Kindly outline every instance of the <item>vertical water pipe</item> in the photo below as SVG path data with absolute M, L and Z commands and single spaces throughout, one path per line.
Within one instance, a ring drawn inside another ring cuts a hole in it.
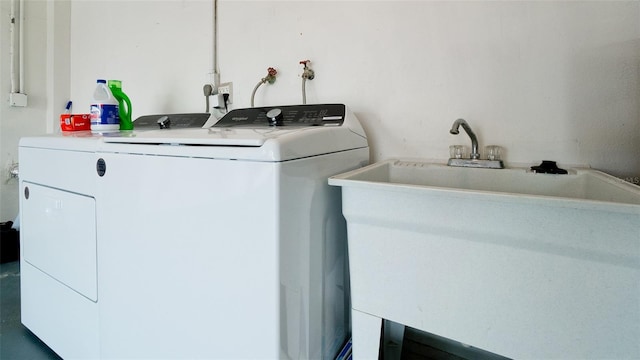
M 15 50 L 16 44 L 15 34 L 16 30 L 16 0 L 11 0 L 10 15 L 10 46 L 9 50 L 10 58 L 10 75 L 11 89 L 11 93 L 14 93 L 18 91 L 18 86 L 16 76 Z
M 220 83 L 220 75 L 218 61 L 218 44 L 217 40 L 218 36 L 218 0 L 212 0 L 213 14 L 213 54 L 213 83 L 213 93 L 217 94 Z
M 25 4 L 25 0 L 19 0 L 19 51 L 18 55 L 19 59 L 19 84 L 19 93 L 24 93 L 24 79 L 25 75 L 24 66 L 24 32 L 25 10 L 24 12 Z

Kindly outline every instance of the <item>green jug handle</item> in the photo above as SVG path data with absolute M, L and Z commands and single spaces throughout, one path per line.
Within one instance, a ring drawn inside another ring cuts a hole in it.
M 121 118 L 125 116 L 127 120 L 131 121 L 131 108 L 132 106 L 130 100 L 126 94 L 122 92 L 120 92 L 121 99 L 126 103 L 126 111 L 124 111 L 124 107 L 123 106 L 119 106 L 119 113 Z
M 130 100 L 126 94 L 120 90 L 116 88 L 111 88 L 112 92 L 119 103 L 119 114 L 121 122 L 120 130 L 133 130 L 133 124 L 131 118 L 131 110 L 132 108 Z M 125 103 L 126 105 L 126 110 L 125 107 Z

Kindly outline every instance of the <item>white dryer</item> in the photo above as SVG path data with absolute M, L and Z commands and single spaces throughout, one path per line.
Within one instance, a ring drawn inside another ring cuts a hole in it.
M 99 357 L 98 315 L 96 196 L 95 153 L 99 139 L 88 132 L 81 132 L 55 136 L 47 136 L 21 139 L 19 148 L 20 180 L 21 254 L 20 258 L 21 284 L 21 322 L 57 353 L 64 358 L 95 358 Z
M 162 130 L 128 133 L 101 138 L 92 154 L 90 186 L 95 205 L 97 338 L 100 358 L 255 358 L 329 359 L 334 357 L 350 334 L 350 307 L 345 223 L 341 213 L 339 188 L 328 187 L 327 177 L 368 164 L 369 152 L 366 136 L 355 116 L 341 103 L 232 110 L 212 128 L 171 129 L 171 123 L 165 122 Z

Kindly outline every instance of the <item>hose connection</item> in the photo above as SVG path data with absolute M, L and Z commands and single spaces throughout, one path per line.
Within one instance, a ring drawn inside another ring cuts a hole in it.
M 310 70 L 309 64 L 312 62 L 309 60 L 303 60 L 299 62 L 299 63 L 304 66 L 303 71 L 302 78 L 304 79 L 313 80 L 315 76 L 314 72 L 311 68 Z
M 277 71 L 275 68 L 271 67 L 270 66 L 267 70 L 268 72 L 267 76 L 262 79 L 263 84 L 264 83 L 268 82 L 269 84 L 273 84 L 276 80 Z
M 251 96 L 251 107 L 254 107 L 255 103 L 255 95 L 257 91 L 260 86 L 266 83 L 273 84 L 276 80 L 277 71 L 274 67 L 269 67 L 267 70 L 267 76 L 263 77 L 256 85 L 253 90 Z

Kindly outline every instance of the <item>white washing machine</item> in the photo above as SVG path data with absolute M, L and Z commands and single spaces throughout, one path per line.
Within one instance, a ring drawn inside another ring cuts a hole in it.
M 368 164 L 369 151 L 365 134 L 356 118 L 341 103 L 232 110 L 212 128 L 173 129 L 169 121 L 161 121 L 162 130 L 122 133 L 117 136 L 81 138 L 54 137 L 23 139 L 20 146 L 23 261 L 31 274 L 23 278 L 23 323 L 64 357 L 139 358 L 256 358 L 328 359 L 334 357 L 350 334 L 350 311 L 345 222 L 342 218 L 339 189 L 328 187 L 327 177 Z M 76 332 L 56 334 L 65 326 Z M 83 344 L 76 333 L 88 334 Z M 64 222 L 50 216 L 57 211 Z M 68 233 L 77 234 L 62 242 Z

